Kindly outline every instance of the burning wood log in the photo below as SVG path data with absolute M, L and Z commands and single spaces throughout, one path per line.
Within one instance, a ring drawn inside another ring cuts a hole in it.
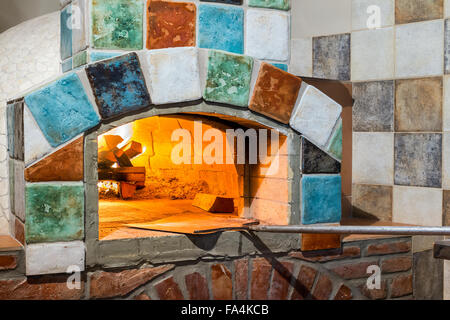
M 117 147 L 117 145 L 123 142 L 123 138 L 117 135 L 102 135 L 98 143 L 98 149 L 99 153 L 103 151 L 110 151 Z
M 126 199 L 132 198 L 136 190 L 136 185 L 131 183 L 123 182 L 121 182 L 120 185 L 120 192 L 121 198 Z
M 122 168 L 121 167 L 117 168 L 98 169 L 98 180 L 109 180 L 131 182 L 145 182 L 145 167 L 126 167 Z
M 143 152 L 142 144 L 135 141 L 132 141 L 130 142 L 121 148 L 121 152 L 122 150 L 128 158 L 131 159 L 135 157 Z
M 115 150 L 113 151 L 118 163 L 120 167 L 133 167 L 133 166 L 129 158 L 125 153 L 125 152 L 119 149 L 115 148 Z
M 234 213 L 234 199 L 229 197 L 225 197 L 209 194 L 202 193 L 198 193 L 195 197 L 193 201 L 192 205 L 206 211 L 214 213 Z

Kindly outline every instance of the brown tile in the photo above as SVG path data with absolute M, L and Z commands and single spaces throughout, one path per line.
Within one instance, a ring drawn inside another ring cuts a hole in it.
M 154 1 L 150 0 L 148 4 L 148 16 L 147 49 L 156 49 L 174 47 L 178 47 L 195 46 L 196 32 L 196 4 L 184 2 Z
M 338 234 L 302 234 L 302 238 L 301 240 L 302 244 L 301 249 L 303 251 L 308 251 L 319 250 L 332 249 L 341 248 L 341 236 Z
M 221 264 L 216 264 L 211 267 L 211 277 L 212 281 L 211 282 L 212 286 L 213 298 L 215 300 L 232 300 L 232 277 L 231 273 L 225 265 Z
M 155 287 L 159 297 L 162 300 L 184 300 L 183 294 L 182 293 L 176 281 L 175 281 L 173 277 L 170 277 L 156 284 Z
M 307 298 L 310 293 L 314 283 L 318 271 L 311 267 L 304 265 L 302 265 L 295 283 L 291 298 L 291 300 L 303 300 Z
M 269 287 L 272 268 L 271 264 L 264 258 L 257 258 L 253 260 L 252 266 L 251 285 L 251 293 L 250 300 L 268 300 L 268 291 Z
M 267 63 L 262 63 L 255 86 L 254 92 L 250 104 L 249 108 L 254 111 L 265 115 L 286 124 L 289 122 L 301 85 L 302 81 L 301 79 L 290 74 Z
M 404 132 L 415 132 L 419 131 L 434 132 L 438 132 L 442 131 L 442 78 L 429 78 L 415 79 L 397 80 L 395 88 L 395 131 Z
M 443 225 L 446 226 L 450 226 L 450 190 L 444 190 L 443 193 Z
M 353 204 L 352 212 L 355 217 L 374 218 L 384 221 L 392 221 L 392 186 L 368 185 L 354 184 L 352 192 L 352 206 Z
M 270 300 L 286 300 L 288 293 L 294 265 L 290 262 L 283 262 L 277 267 L 275 269 L 272 281 L 269 297 Z
M 401 24 L 414 22 L 421 21 L 438 19 L 443 18 L 443 0 L 395 0 L 395 18 L 396 24 Z
M 13 255 L 0 255 L 0 270 L 12 270 L 16 268 L 17 266 L 17 256 Z
M 25 169 L 25 177 L 26 181 L 31 182 L 56 181 L 83 181 L 83 137 L 82 137 L 62 148 L 33 165 Z
M 15 218 L 15 239 L 21 243 L 23 246 L 25 243 L 25 228 L 23 223 L 17 218 Z
M 189 293 L 189 299 L 192 300 L 209 300 L 209 294 L 208 285 L 206 279 L 200 273 L 196 272 L 185 276 L 185 281 L 187 290 Z

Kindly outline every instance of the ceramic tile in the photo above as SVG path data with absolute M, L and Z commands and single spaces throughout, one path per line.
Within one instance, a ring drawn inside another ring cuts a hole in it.
M 72 28 L 73 26 L 72 33 L 72 48 L 73 54 L 80 52 L 88 47 L 87 36 L 87 9 L 88 3 L 87 5 L 87 0 L 72 0 L 72 9 L 73 23 Z
M 415 22 L 429 20 L 439 19 L 443 18 L 443 0 L 395 0 L 395 20 L 396 24 L 402 24 Z
M 436 20 L 419 23 L 414 23 L 398 26 L 396 28 L 396 72 L 395 76 L 398 78 L 409 77 L 430 76 L 443 74 L 443 63 L 444 59 L 443 55 L 444 49 L 442 40 L 444 36 L 443 31 L 443 20 Z
M 289 68 L 289 72 L 299 76 L 312 77 L 312 38 L 307 37 L 305 38 L 291 39 L 291 58 Z
M 171 103 L 201 99 L 202 96 L 201 91 L 197 50 L 193 48 L 181 48 L 175 49 L 152 51 L 148 53 L 148 61 L 150 77 L 150 95 L 154 104 L 160 104 Z
M 393 184 L 394 154 L 393 156 L 394 146 L 394 133 L 366 133 L 354 132 L 352 141 L 353 145 L 352 150 L 352 182 L 360 184 L 368 184 L 391 185 Z
M 450 71 L 450 19 L 446 19 L 444 23 L 444 73 L 449 75 Z
M 53 153 L 40 161 L 25 169 L 25 177 L 26 181 L 31 182 L 56 181 L 83 181 L 84 161 L 83 157 L 84 151 L 83 137 L 81 137 Z
M 73 58 L 73 68 L 77 68 L 81 66 L 86 65 L 88 62 L 88 58 L 87 51 L 83 51 L 83 52 L 76 54 Z
M 323 173 L 340 173 L 341 169 L 341 164 L 336 160 L 331 157 L 326 153 L 317 147 L 306 139 L 302 137 L 302 173 L 306 174 Z
M 40 183 L 38 184 L 27 184 L 26 189 L 26 239 L 27 243 L 47 242 L 78 240 L 84 239 L 84 188 L 82 183 L 72 184 Z
M 442 95 L 443 89 L 442 78 L 437 78 L 414 79 L 402 80 L 397 80 L 395 88 L 395 130 L 403 132 L 425 131 L 426 132 L 438 132 L 442 131 Z
M 373 6 L 377 6 L 379 9 L 379 16 L 380 22 L 377 27 L 382 27 L 391 26 L 395 24 L 395 19 L 394 8 L 395 0 L 352 0 L 352 30 L 358 30 L 372 28 L 375 21 L 370 17 L 376 17 L 378 11 L 375 11 L 377 7 L 370 7 Z
M 425 133 L 421 134 L 395 133 L 395 149 L 394 154 L 395 158 L 394 175 L 394 181 L 396 185 L 418 186 L 429 187 L 435 187 L 440 188 L 442 183 L 442 134 Z
M 228 4 L 241 5 L 243 2 L 243 0 L 200 0 L 201 2 L 205 2 L 222 3 Z
M 72 56 L 72 21 L 71 17 L 72 7 L 73 6 L 69 5 L 63 9 L 60 14 L 60 24 L 61 28 L 60 35 L 60 45 L 61 59 L 64 60 Z
M 19 161 L 15 160 L 14 163 L 14 190 L 13 194 L 14 198 L 14 214 L 24 222 L 26 217 L 25 200 L 25 188 L 24 171 L 25 167 L 23 161 Z
M 157 49 L 173 47 L 195 46 L 196 40 L 196 7 L 195 3 L 183 2 L 153 1 L 148 1 L 147 44 L 147 49 Z
M 443 190 L 443 225 L 446 226 L 450 226 L 450 190 Z
M 80 271 L 84 271 L 85 265 L 85 244 L 81 241 L 74 241 L 70 242 L 43 243 L 27 245 L 25 253 L 26 257 L 26 274 L 29 276 L 36 275 L 62 273 L 66 273 L 70 267 L 76 267 Z
M 140 109 L 147 108 L 150 104 L 150 99 L 138 57 L 135 52 L 109 60 L 95 63 L 90 65 L 85 69 L 92 88 L 102 118 L 108 118 L 116 116 Z
M 290 36 L 289 21 L 289 15 L 284 12 L 253 9 L 249 9 L 246 14 L 246 40 L 245 53 L 255 58 L 262 59 L 282 61 L 285 61 L 289 59 L 289 40 Z
M 75 73 L 71 73 L 30 94 L 25 97 L 25 101 L 34 118 L 38 124 L 45 137 L 51 146 L 55 147 L 71 139 L 90 128 L 98 124 L 100 119 L 89 101 L 79 78 Z
M 9 154 L 11 158 L 18 160 L 24 160 L 24 129 L 23 120 L 24 104 L 23 100 L 19 100 L 11 103 L 7 105 L 7 123 L 8 145 Z
M 322 78 L 333 80 L 350 80 L 350 34 L 338 34 L 340 35 L 335 35 L 316 37 L 313 38 L 313 77 Z
M 282 70 L 287 72 L 288 70 L 288 66 L 286 64 L 278 63 L 272 63 L 270 64 Z
M 443 141 L 442 146 L 442 187 L 445 189 L 450 189 L 450 133 L 448 132 L 444 132 L 442 136 Z
M 242 54 L 244 50 L 244 12 L 242 8 L 236 7 L 201 4 L 199 8 L 198 26 L 199 30 L 198 41 L 198 46 L 202 48 L 222 50 L 234 53 Z
M 302 224 L 329 223 L 339 222 L 341 218 L 341 177 L 338 175 L 306 175 L 302 177 L 301 184 L 301 190 Z
M 443 131 L 445 132 L 450 131 L 450 76 L 444 76 L 443 79 L 443 108 L 442 112 L 443 120 L 442 119 L 443 125 Z
M 394 74 L 394 59 L 395 55 L 394 46 L 394 28 L 390 27 L 391 28 L 385 28 L 353 32 L 351 38 L 351 77 L 352 81 L 388 79 L 393 78 Z
M 101 49 L 139 50 L 143 48 L 143 24 L 144 2 L 141 0 L 93 0 L 91 11 L 91 30 L 92 44 L 94 48 Z
M 353 96 L 354 102 L 352 112 L 353 131 L 376 131 L 380 132 L 393 131 L 394 121 L 394 81 L 379 81 L 375 82 L 367 82 L 353 83 Z
M 24 153 L 25 163 L 27 165 L 36 160 L 51 152 L 53 149 L 48 142 L 39 127 L 28 108 L 25 105 L 24 112 Z
M 392 221 L 392 186 L 369 185 L 357 184 L 353 184 L 352 189 L 352 213 L 354 217 L 358 217 L 381 220 L 382 221 Z
M 326 95 L 314 87 L 308 85 L 301 98 L 300 101 L 293 111 L 290 123 L 291 127 L 292 127 L 318 146 L 324 148 L 340 115 L 342 110 L 342 107 Z
M 290 9 L 289 0 L 249 0 L 247 4 L 251 7 L 257 7 L 268 8 L 284 10 L 288 10 Z
M 342 121 L 340 120 L 336 126 L 330 138 L 329 144 L 328 145 L 327 150 L 335 159 L 342 160 Z
M 72 58 L 67 59 L 66 61 L 62 62 L 61 67 L 63 73 L 64 73 L 68 72 L 72 70 Z
M 298 96 L 302 81 L 301 79 L 279 69 L 267 63 L 262 63 L 258 75 L 249 108 L 254 111 L 265 115 L 283 123 L 289 123 L 290 118 Z
M 245 107 L 248 105 L 250 90 L 250 84 L 252 73 L 253 59 L 249 57 L 228 54 L 217 51 L 210 51 L 208 57 L 208 67 L 206 83 L 206 87 L 203 96 L 205 100 L 210 101 L 235 105 Z
M 110 59 L 121 55 L 121 53 L 115 52 L 96 51 L 91 51 L 90 54 L 90 62 L 92 63 L 97 62 L 101 60 Z
M 417 225 L 422 226 L 442 226 L 442 190 L 433 188 L 404 187 L 398 186 L 394 186 L 393 193 L 393 222 Z

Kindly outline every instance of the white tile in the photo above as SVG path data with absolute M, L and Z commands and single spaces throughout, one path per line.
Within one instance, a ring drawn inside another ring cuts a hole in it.
M 442 198 L 443 194 L 441 189 L 432 188 L 412 187 L 394 186 L 393 193 L 393 222 L 417 225 L 422 226 L 442 226 Z
M 389 28 L 385 28 L 353 32 L 351 38 L 351 77 L 352 81 L 365 80 L 370 80 L 389 79 L 394 77 L 394 58 L 395 54 L 394 47 L 394 31 L 393 26 Z
M 87 38 L 87 30 L 86 23 L 87 25 L 86 12 L 87 5 L 85 0 L 73 0 L 72 3 L 72 45 L 73 55 L 83 50 L 88 47 Z
M 80 241 L 74 241 L 70 242 L 59 242 L 49 243 L 29 244 L 26 248 L 26 275 L 35 275 L 61 273 L 66 273 L 68 268 L 72 266 L 78 267 L 80 271 L 84 271 L 85 261 L 85 249 L 84 242 Z
M 450 17 L 450 0 L 444 0 L 444 18 Z
M 275 10 L 270 10 L 248 9 L 246 16 L 246 23 L 245 30 L 246 34 L 245 47 L 245 54 L 259 59 L 283 61 L 287 61 L 289 58 L 289 44 L 290 34 L 289 21 L 290 17 L 287 13 Z
M 396 77 L 409 77 L 422 76 L 443 75 L 443 39 L 444 35 L 443 28 L 443 20 L 434 20 L 425 22 L 413 23 L 396 26 Z
M 443 133 L 442 160 L 442 187 L 445 189 L 450 189 L 450 132 L 445 132 Z
M 351 0 L 291 0 L 292 30 L 292 37 L 294 38 L 319 36 L 346 33 L 351 31 Z
M 150 82 L 149 84 L 152 103 L 157 104 L 162 104 L 179 102 L 196 100 L 202 98 L 200 81 L 198 57 L 196 48 L 177 48 L 173 49 L 166 49 L 149 51 L 148 56 L 148 62 Z
M 24 106 L 24 142 L 25 164 L 28 164 L 43 157 L 45 155 L 51 152 L 53 149 L 48 142 L 41 131 L 37 123 L 33 117 L 27 106 Z
M 299 76 L 303 76 L 312 77 L 312 40 L 311 36 L 306 38 L 292 39 L 291 42 L 291 57 L 289 67 L 289 72 L 295 75 Z
M 352 150 L 352 183 L 368 184 L 393 185 L 393 170 L 394 162 L 393 158 L 394 146 L 394 133 L 370 133 L 354 132 L 352 141 L 353 145 Z
M 378 24 L 379 23 L 378 27 L 382 27 L 391 26 L 395 24 L 395 20 L 394 5 L 395 0 L 352 0 L 352 30 L 360 30 L 365 29 L 372 28 L 374 24 Z
M 342 107 L 337 103 L 319 90 L 312 86 L 307 86 L 302 95 L 292 114 L 290 121 L 291 126 L 320 147 L 325 147 L 325 146 L 342 111 Z
M 450 76 L 448 75 L 444 76 L 443 83 L 444 98 L 443 101 L 443 131 L 450 131 Z

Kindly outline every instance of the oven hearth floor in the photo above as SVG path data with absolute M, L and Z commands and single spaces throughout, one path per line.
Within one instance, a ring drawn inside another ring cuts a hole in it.
M 135 226 L 141 226 L 147 228 L 168 231 L 169 230 L 179 233 L 191 233 L 195 230 L 213 229 L 218 227 L 234 227 L 241 222 L 250 222 L 254 220 L 236 219 L 239 217 L 228 214 L 212 214 L 196 207 L 192 206 L 192 200 L 175 200 L 163 199 L 141 200 L 102 200 L 99 200 L 99 240 L 106 240 L 131 238 L 154 237 L 168 235 L 174 235 L 174 233 L 140 229 L 127 226 L 131 224 Z M 158 224 L 151 223 L 158 220 Z M 146 226 L 142 224 L 151 224 Z

